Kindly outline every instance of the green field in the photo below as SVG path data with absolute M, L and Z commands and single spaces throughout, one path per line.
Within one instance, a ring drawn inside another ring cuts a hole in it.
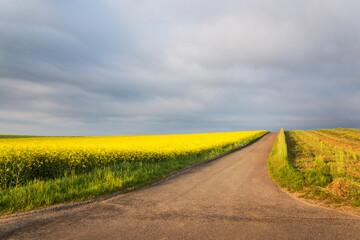
M 360 130 L 356 129 L 350 129 L 338 128 L 336 129 L 326 129 L 302 131 L 292 131 L 280 132 L 278 138 L 268 162 L 268 166 L 269 172 L 272 177 L 281 187 L 285 187 L 289 190 L 303 193 L 302 197 L 317 199 L 323 202 L 350 205 L 356 207 L 360 207 Z M 281 147 L 276 146 L 281 145 Z
M 41 137 L 41 136 L 25 135 L 0 135 L 0 139 L 7 139 L 22 138 L 28 138 Z

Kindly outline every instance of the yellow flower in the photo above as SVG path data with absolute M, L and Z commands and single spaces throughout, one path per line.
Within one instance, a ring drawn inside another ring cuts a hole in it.
M 6 169 L 5 175 L 11 177 L 10 169 L 15 165 L 21 166 L 22 172 L 14 173 L 21 175 L 36 172 L 37 168 L 41 168 L 40 173 L 47 173 L 47 169 L 51 169 L 51 172 L 55 172 L 58 167 L 60 172 L 62 169 L 91 168 L 95 166 L 102 166 L 117 162 L 150 161 L 165 161 L 171 158 L 179 158 L 194 154 L 200 154 L 214 148 L 224 147 L 236 143 L 240 145 L 247 143 L 249 138 L 266 133 L 266 131 L 243 131 L 241 132 L 209 133 L 203 134 L 156 135 L 93 137 L 52 137 L 28 138 L 0 139 L 0 169 Z M 19 176 L 20 178 L 27 179 L 27 176 Z

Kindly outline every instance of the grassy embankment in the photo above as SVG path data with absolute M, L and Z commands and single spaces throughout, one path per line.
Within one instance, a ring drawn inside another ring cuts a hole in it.
M 135 136 L 92 138 L 53 138 L 5 139 L 0 142 L 0 187 L 0 213 L 7 214 L 17 211 L 23 211 L 51 205 L 55 203 L 68 202 L 88 199 L 120 190 L 124 192 L 130 191 L 152 183 L 164 178 L 169 173 L 197 163 L 202 162 L 248 144 L 263 136 L 268 131 L 255 131 L 257 132 L 220 133 L 216 134 L 157 136 L 153 138 L 149 136 Z
M 279 133 L 275 142 L 269 158 L 268 163 L 267 163 L 270 175 L 281 187 L 284 187 L 290 190 L 297 190 L 297 191 L 301 190 L 305 184 L 303 176 L 301 174 L 291 162 L 288 155 L 288 150 L 283 127 Z
M 282 148 L 274 145 L 268 164 L 269 171 L 274 180 L 281 186 L 293 191 L 304 193 L 301 197 L 316 199 L 328 203 L 335 203 L 345 205 L 350 205 L 356 207 L 360 207 L 360 130 L 354 129 L 343 129 L 339 128 L 330 130 L 324 129 L 312 131 L 288 131 L 284 134 L 280 134 L 276 142 L 281 142 Z M 297 173 L 294 176 L 293 172 Z

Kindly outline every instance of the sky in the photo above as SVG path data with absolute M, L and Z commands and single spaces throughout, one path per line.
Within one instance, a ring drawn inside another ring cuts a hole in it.
M 82 135 L 170 134 L 251 130 L 310 129 L 343 127 L 360 128 L 360 0 L 293 0 L 104 0 L 100 1 L 90 0 L 0 0 L 0 134 L 67 135 L 75 136 Z

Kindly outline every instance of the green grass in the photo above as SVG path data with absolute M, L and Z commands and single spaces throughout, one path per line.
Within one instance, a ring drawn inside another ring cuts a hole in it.
M 168 161 L 154 162 L 132 162 L 118 163 L 108 166 L 97 168 L 89 172 L 81 174 L 71 174 L 57 179 L 41 180 L 34 180 L 22 186 L 17 186 L 13 188 L 0 190 L 0 214 L 8 214 L 19 211 L 25 211 L 45 207 L 57 203 L 79 201 L 89 199 L 106 194 L 109 194 L 119 190 L 125 192 L 137 189 L 165 178 L 169 173 L 216 157 L 235 149 L 240 148 L 239 144 L 236 143 L 226 147 L 213 149 L 195 156 L 190 156 L 179 159 L 169 159 Z M 248 139 L 248 144 L 256 140 L 264 134 L 260 134 Z
M 286 140 L 285 138 L 284 129 L 282 128 L 279 133 L 275 142 L 267 163 L 268 168 L 270 175 L 279 186 L 287 188 L 289 190 L 298 190 L 296 191 L 302 190 L 305 184 L 304 178 L 301 174 L 290 161 L 289 159 Z
M 142 164 L 142 162 L 136 163 L 121 163 L 111 166 L 96 169 L 91 172 L 83 174 L 67 176 L 62 178 L 45 181 L 34 180 L 26 185 L 4 190 L 0 192 L 0 198 L 2 203 L 0 206 L 1 213 L 11 213 L 15 211 L 20 211 L 29 210 L 50 205 L 56 203 L 82 200 L 92 198 L 101 195 L 111 193 L 118 190 L 126 191 L 133 190 L 159 180 L 166 174 L 170 172 L 184 167 L 194 162 L 188 161 L 178 162 L 172 161 L 167 162 L 151 163 Z

